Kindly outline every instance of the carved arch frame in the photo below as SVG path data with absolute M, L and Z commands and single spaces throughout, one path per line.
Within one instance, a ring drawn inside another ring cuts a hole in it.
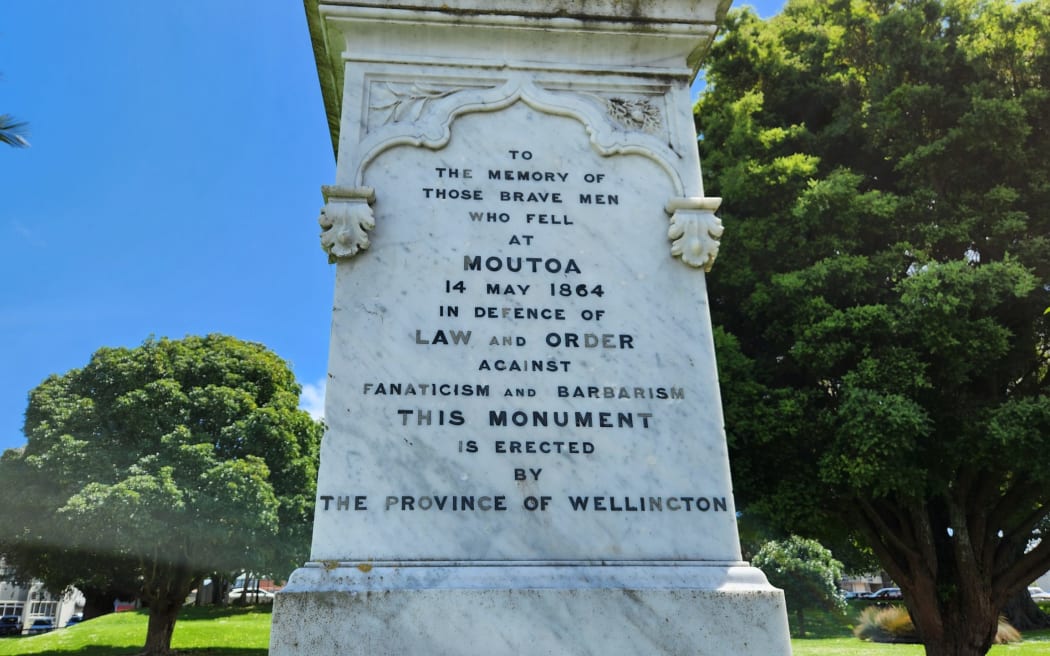
M 361 128 L 357 134 L 345 129 L 341 132 L 339 155 L 339 184 L 325 188 L 326 208 L 322 216 L 322 244 L 332 260 L 352 255 L 368 247 L 367 230 L 372 230 L 371 216 L 362 218 L 362 199 L 367 199 L 369 214 L 375 197 L 364 185 L 364 172 L 384 152 L 399 146 L 421 147 L 436 151 L 448 145 L 456 119 L 467 114 L 497 112 L 520 102 L 540 113 L 571 118 L 582 125 L 594 150 L 603 157 L 635 154 L 656 163 L 668 176 L 676 194 L 664 207 L 671 219 L 668 235 L 674 242 L 670 253 L 687 264 L 709 271 L 717 253 L 722 227 L 713 213 L 720 200 L 689 193 L 699 185 L 699 168 L 695 168 L 696 180 L 691 180 L 693 168 L 674 165 L 689 156 L 673 149 L 681 133 L 669 98 L 670 84 L 626 79 L 566 81 L 564 74 L 554 81 L 524 70 L 505 71 L 500 75 L 485 75 L 482 69 L 477 76 L 421 75 L 418 71 L 372 70 L 363 74 L 363 85 L 346 84 L 347 89 L 364 88 L 361 98 L 344 99 L 344 107 L 355 107 L 359 115 L 350 119 Z M 332 223 L 332 217 L 351 214 L 338 203 L 353 202 L 355 218 L 349 226 Z M 340 253 L 331 250 L 332 230 L 341 230 L 345 244 Z M 354 244 L 347 240 L 346 233 L 358 235 Z
M 594 99 L 610 93 L 608 86 L 591 85 L 568 88 L 565 84 L 547 83 L 521 72 L 481 82 L 477 77 L 465 80 L 443 77 L 427 80 L 433 88 L 454 87 L 451 92 L 426 104 L 415 120 L 389 122 L 368 130 L 353 148 L 361 154 L 355 163 L 350 186 L 361 186 L 365 169 L 379 155 L 393 147 L 405 145 L 440 150 L 450 141 L 454 121 L 465 114 L 497 112 L 520 101 L 540 113 L 571 118 L 583 125 L 595 150 L 604 157 L 616 155 L 639 155 L 651 159 L 667 172 L 677 193 L 684 194 L 686 185 L 681 174 L 671 163 L 680 158 L 669 146 L 670 134 L 665 126 L 662 134 L 655 135 L 617 125 Z M 617 90 L 620 95 L 641 96 L 659 100 L 661 114 L 667 115 L 665 97 L 667 85 L 639 84 Z M 368 86 L 370 90 L 378 83 L 420 84 L 418 75 L 409 79 L 370 75 Z M 372 114 L 378 109 L 367 99 L 364 111 Z M 373 116 L 365 116 L 363 122 L 366 127 L 375 125 Z

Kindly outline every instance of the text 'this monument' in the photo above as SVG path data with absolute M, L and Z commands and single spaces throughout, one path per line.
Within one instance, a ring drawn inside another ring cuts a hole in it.
M 710 0 L 550 0 L 377 2 L 360 0 L 306 4 L 337 160 L 336 184 L 325 188 L 322 243 L 337 268 L 326 411 L 311 561 L 295 572 L 275 604 L 271 654 L 638 654 L 790 654 L 784 599 L 758 571 L 741 561 L 705 285 L 722 229 L 714 213 L 720 200 L 703 194 L 689 98 L 689 84 L 729 2 Z

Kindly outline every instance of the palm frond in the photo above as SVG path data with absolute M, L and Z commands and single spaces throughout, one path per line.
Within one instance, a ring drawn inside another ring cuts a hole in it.
M 25 137 L 27 131 L 28 123 L 17 121 L 13 117 L 7 114 L 0 114 L 0 143 L 6 144 L 10 146 L 24 148 L 30 145 L 28 141 Z

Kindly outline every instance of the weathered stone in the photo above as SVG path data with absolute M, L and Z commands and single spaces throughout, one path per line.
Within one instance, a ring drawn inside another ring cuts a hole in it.
M 311 562 L 296 572 L 276 601 L 271 654 L 786 654 L 790 652 L 782 595 L 740 557 L 704 276 L 714 263 L 721 226 L 714 214 L 719 201 L 703 194 L 690 108 L 688 84 L 727 4 L 708 1 L 626 2 L 611 0 L 483 3 L 475 0 L 428 2 L 333 2 L 308 8 L 338 161 L 335 184 L 326 190 L 323 244 L 337 266 L 326 418 Z

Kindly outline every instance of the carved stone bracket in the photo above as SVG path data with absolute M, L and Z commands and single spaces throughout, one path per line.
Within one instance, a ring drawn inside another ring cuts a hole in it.
M 666 206 L 666 212 L 671 216 L 668 236 L 672 241 L 671 254 L 675 257 L 681 257 L 682 261 L 694 267 L 702 267 L 706 273 L 710 271 L 717 256 L 720 238 L 724 229 L 719 218 L 714 215 L 714 211 L 720 206 L 721 198 L 713 197 L 684 197 L 671 199 Z
M 366 187 L 323 186 L 322 190 L 326 203 L 321 212 L 319 223 L 322 229 L 321 236 L 322 249 L 328 253 L 330 264 L 341 258 L 348 258 L 369 247 L 368 231 L 374 229 L 375 225 L 371 206 L 375 201 L 374 189 Z

